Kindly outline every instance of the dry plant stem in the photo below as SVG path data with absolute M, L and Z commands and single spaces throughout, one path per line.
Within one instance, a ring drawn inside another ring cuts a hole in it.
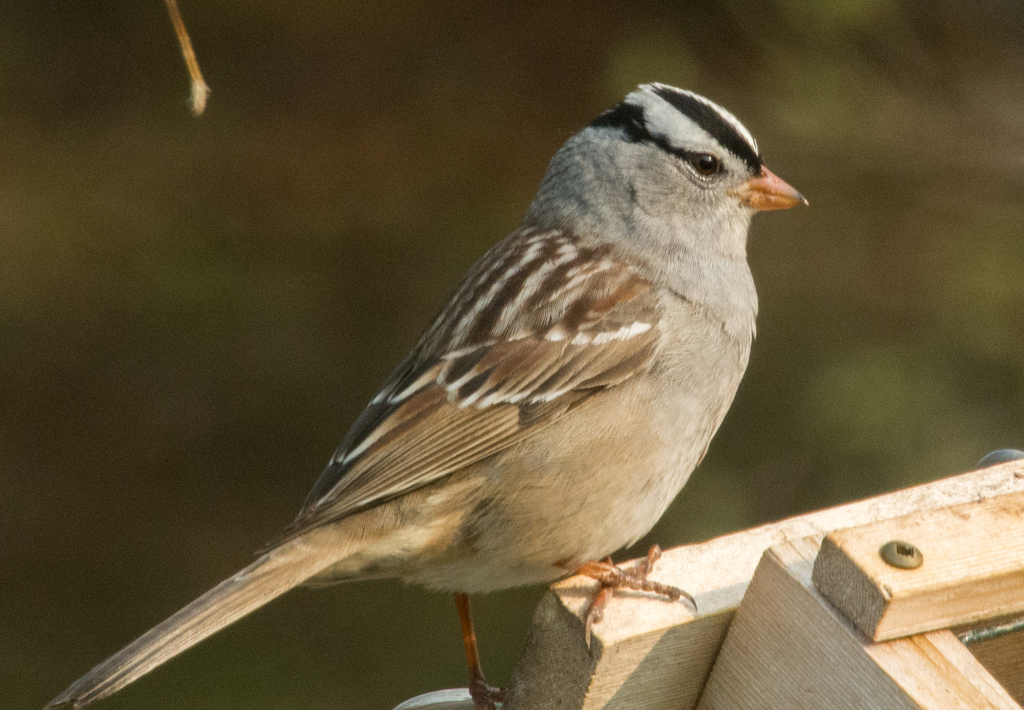
M 469 671 L 469 690 L 474 702 L 475 710 L 495 710 L 495 703 L 503 701 L 505 693 L 504 689 L 492 687 L 485 680 L 479 658 L 476 635 L 473 625 L 468 595 L 461 593 L 455 593 L 455 599 L 459 615 L 468 667 Z
M 639 561 L 631 568 L 615 567 L 610 557 L 600 562 L 592 561 L 583 565 L 576 573 L 597 580 L 602 586 L 587 610 L 585 619 L 585 635 L 587 646 L 591 644 L 592 626 L 602 620 L 605 607 L 616 589 L 625 588 L 659 594 L 668 597 L 672 602 L 684 597 L 696 611 L 697 606 L 693 597 L 682 589 L 652 581 L 647 578 L 662 553 L 661 549 L 657 544 L 650 548 L 647 558 Z
M 191 102 L 194 115 L 199 116 L 204 112 L 207 99 L 211 91 L 203 79 L 188 33 L 180 13 L 176 0 L 165 0 L 182 52 L 191 80 Z

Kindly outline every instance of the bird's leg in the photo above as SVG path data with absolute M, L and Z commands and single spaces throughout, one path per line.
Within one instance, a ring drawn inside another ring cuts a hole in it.
M 586 562 L 576 573 L 597 580 L 602 586 L 587 609 L 585 619 L 585 634 L 586 642 L 589 648 L 591 638 L 592 626 L 602 620 L 605 607 L 616 589 L 625 588 L 665 595 L 672 602 L 684 597 L 696 611 L 697 606 L 693 596 L 681 589 L 648 579 L 648 575 L 653 569 L 655 563 L 660 559 L 662 552 L 659 546 L 655 545 L 650 548 L 646 559 L 641 560 L 631 567 L 622 567 L 614 565 L 610 557 L 600 562 L 596 561 Z
M 485 680 L 479 658 L 476 635 L 473 625 L 468 595 L 463 593 L 455 593 L 455 599 L 459 615 L 469 674 L 469 691 L 474 702 L 475 710 L 495 710 L 495 703 L 503 701 L 505 693 L 504 689 L 492 687 Z

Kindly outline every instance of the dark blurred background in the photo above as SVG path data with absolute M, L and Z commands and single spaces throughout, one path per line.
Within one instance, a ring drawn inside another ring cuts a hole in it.
M 291 520 L 345 430 L 479 254 L 518 224 L 551 155 L 565 139 L 641 81 L 658 80 L 703 92 L 738 115 L 758 138 L 770 168 L 810 197 L 811 207 L 756 218 L 749 251 L 761 298 L 759 333 L 747 377 L 704 465 L 652 535 L 667 547 L 969 470 L 990 449 L 1024 444 L 1024 5 L 1016 1 L 675 2 L 377 3 L 181 1 L 212 95 L 207 115 L 195 120 L 187 110 L 187 79 L 164 5 L 158 1 L 6 2 L 0 5 L 0 696 L 6 708 L 38 708 L 84 671 L 250 560 L 253 551 Z M 417 693 L 466 683 L 455 611 L 450 597 L 384 582 L 290 593 L 105 702 L 103 708 L 388 708 Z M 492 682 L 507 682 L 541 588 L 475 598 L 485 666 Z

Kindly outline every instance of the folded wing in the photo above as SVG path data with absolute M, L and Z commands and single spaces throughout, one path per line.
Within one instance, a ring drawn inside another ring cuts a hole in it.
M 417 489 L 505 449 L 548 424 L 592 394 L 625 381 L 648 366 L 660 343 L 659 309 L 647 281 L 600 246 L 583 247 L 579 239 L 558 231 L 519 231 L 497 246 L 478 264 L 408 358 L 397 369 L 355 423 L 313 489 L 295 523 L 285 533 L 286 538 Z

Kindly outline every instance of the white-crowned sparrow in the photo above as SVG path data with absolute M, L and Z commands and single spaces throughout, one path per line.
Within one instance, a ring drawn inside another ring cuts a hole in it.
M 757 297 L 746 259 L 746 234 L 754 211 L 787 208 L 806 200 L 763 166 L 755 140 L 733 115 L 701 96 L 661 84 L 640 87 L 569 140 L 554 157 L 520 228 L 489 250 L 467 276 L 409 356 L 399 365 L 349 431 L 290 527 L 252 563 L 90 671 L 51 703 L 81 707 L 107 695 L 296 585 L 388 577 L 457 593 L 471 665 L 475 656 L 465 594 L 551 581 L 580 569 L 613 584 L 616 570 L 593 562 L 637 540 L 652 527 L 701 461 L 737 390 L 754 337 Z M 471 682 L 480 708 L 491 702 L 477 667 Z

